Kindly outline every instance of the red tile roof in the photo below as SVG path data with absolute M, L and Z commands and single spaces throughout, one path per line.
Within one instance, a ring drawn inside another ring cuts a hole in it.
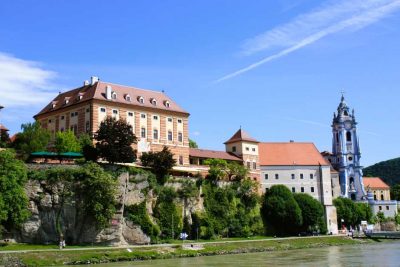
M 363 177 L 363 183 L 365 188 L 370 187 L 368 188 L 375 189 L 390 189 L 389 185 L 386 184 L 381 178 L 377 177 Z
M 244 141 L 253 142 L 258 143 L 258 141 L 250 136 L 249 134 L 240 128 L 229 140 L 224 143 L 224 144 L 235 143 L 233 142 Z
M 190 148 L 189 151 L 189 155 L 190 157 L 203 158 L 212 158 L 228 160 L 233 161 L 242 161 L 242 159 L 238 157 L 233 154 L 223 151 L 208 150 L 204 149 Z
M 0 131 L 9 131 L 4 125 L 0 124 Z
M 94 99 L 126 104 L 138 107 L 144 107 L 160 109 L 160 110 L 173 111 L 188 114 L 188 113 L 163 92 L 154 91 L 127 86 L 115 84 L 112 83 L 99 81 L 92 85 L 87 85 L 62 93 L 57 96 L 44 108 L 34 117 L 39 115 L 66 107 L 89 100 Z M 116 99 L 106 99 L 106 87 L 110 85 L 112 92 L 116 92 Z M 151 103 L 152 99 L 156 99 L 156 106 Z M 143 97 L 144 103 L 139 102 L 139 97 Z M 130 95 L 130 102 L 125 96 Z M 68 99 L 68 103 L 64 102 Z
M 283 166 L 294 165 L 313 166 L 317 165 L 330 166 L 329 162 L 324 159 L 318 150 L 313 143 L 284 142 L 286 143 L 259 143 L 259 158 L 261 166 Z

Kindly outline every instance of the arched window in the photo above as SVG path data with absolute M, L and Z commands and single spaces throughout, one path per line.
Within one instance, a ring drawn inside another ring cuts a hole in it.
M 347 131 L 349 132 L 346 132 L 346 141 L 351 142 L 352 141 L 352 137 L 351 132 Z
M 111 96 L 113 100 L 114 98 L 114 101 L 117 97 L 117 93 L 116 92 L 112 92 Z
M 137 99 L 139 103 L 144 104 L 144 98 L 141 96 L 140 95 Z

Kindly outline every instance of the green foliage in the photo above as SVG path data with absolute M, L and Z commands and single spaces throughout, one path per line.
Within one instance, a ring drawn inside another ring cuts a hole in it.
M 173 155 L 170 150 L 166 147 L 164 146 L 161 152 L 153 152 L 143 153 L 141 157 L 140 158 L 142 165 L 146 167 L 150 167 L 156 176 L 159 184 L 163 184 L 166 182 L 168 173 L 172 169 L 176 162 L 176 161 L 173 157 Z
M 226 179 L 227 175 L 227 170 L 228 164 L 225 160 L 219 159 L 208 159 L 204 161 L 204 164 L 209 166 L 208 174 L 206 178 L 214 182 L 215 182 Z
M 239 182 L 223 187 L 218 187 L 212 182 L 208 182 L 203 185 L 204 199 L 204 205 L 206 210 L 201 219 L 200 234 L 202 238 L 216 238 L 221 236 L 240 237 L 246 237 L 262 233 L 262 224 L 259 212 L 258 197 L 256 193 L 255 188 L 251 181 L 247 181 Z
M 8 147 L 9 143 L 10 143 L 10 139 L 9 136 L 8 131 L 6 131 L 0 130 L 0 146 L 1 148 Z
M 293 195 L 300 208 L 303 220 L 303 222 L 299 229 L 302 232 L 309 232 L 318 230 L 321 233 L 326 233 L 327 230 L 324 215 L 324 209 L 321 203 L 308 194 L 298 193 Z
M 43 170 L 39 170 L 31 171 L 29 175 L 30 179 L 43 180 L 50 184 L 63 183 L 63 192 L 59 192 L 59 198 L 60 206 L 57 212 L 61 212 L 68 197 L 74 196 L 74 202 L 78 211 L 85 215 L 84 217 L 93 219 L 96 223 L 97 228 L 102 229 L 109 225 L 109 222 L 112 218 L 115 212 L 115 197 L 117 183 L 113 175 L 105 171 L 102 167 L 95 163 L 89 162 L 77 168 L 55 168 Z M 57 213 L 57 229 L 60 233 L 61 213 Z
M 182 229 L 182 218 L 177 206 L 174 201 L 177 196 L 177 194 L 172 187 L 163 187 L 160 192 L 154 210 L 154 216 L 156 219 L 161 231 L 161 236 L 164 238 L 170 238 L 174 239 L 178 237 Z
M 112 218 L 115 212 L 115 198 L 117 182 L 112 175 L 104 171 L 99 165 L 91 162 L 83 165 L 80 180 L 81 180 L 79 189 L 80 193 L 83 198 L 83 209 L 88 216 L 92 216 L 97 223 L 99 229 L 101 229 L 109 225 L 109 222 Z
M 86 161 L 91 161 L 96 162 L 98 158 L 98 151 L 94 146 L 93 141 L 89 134 L 81 134 L 79 137 L 79 141 L 82 153 Z
M 140 226 L 144 233 L 150 237 L 152 242 L 156 242 L 160 234 L 160 230 L 158 226 L 152 223 L 152 222 L 147 212 L 146 207 L 146 201 L 142 202 L 142 203 L 126 207 L 124 216 L 128 217 L 127 218 L 127 219 Z
M 248 168 L 243 165 L 236 162 L 231 162 L 230 164 L 229 162 L 227 166 L 228 170 L 228 176 L 230 181 L 240 181 L 246 179 L 249 171 Z
M 191 198 L 193 197 L 197 197 L 199 193 L 199 190 L 195 182 L 188 180 L 184 180 L 186 181 L 183 181 L 181 188 L 177 190 L 177 193 L 180 198 L 185 199 Z
M 24 186 L 27 180 L 27 171 L 23 162 L 16 159 L 14 151 L 8 150 L 0 151 L 0 224 L 7 229 L 20 226 L 28 217 L 29 213 L 27 209 L 28 204 L 28 200 L 24 190 Z
M 196 142 L 194 140 L 190 139 L 189 140 L 189 147 L 192 148 L 198 148 L 198 146 Z
M 31 153 L 39 151 L 44 151 L 47 147 L 51 137 L 50 132 L 46 129 L 42 128 L 39 122 L 30 123 L 22 124 L 21 128 L 23 133 L 18 133 L 16 139 L 14 143 L 14 147 L 24 160 L 28 159 Z
M 79 142 L 75 135 L 72 131 L 68 130 L 67 131 L 61 132 L 57 132 L 55 137 L 54 144 L 55 148 L 58 153 L 73 152 L 79 152 L 81 151 L 81 147 Z
M 396 158 L 390 160 L 384 161 L 365 168 L 364 167 L 363 172 L 365 176 L 376 177 L 381 177 L 384 181 L 390 185 L 400 184 L 400 158 Z
M 354 226 L 359 224 L 363 220 L 370 222 L 373 220 L 373 216 L 372 212 L 367 204 L 363 203 L 356 203 L 349 199 L 340 197 L 334 200 L 333 203 L 337 210 L 338 225 L 342 228 L 342 218 L 345 226 L 350 226 L 348 225 Z
M 136 159 L 136 155 L 131 146 L 132 144 L 137 142 L 137 139 L 133 132 L 132 126 L 123 120 L 117 120 L 111 117 L 107 117 L 100 125 L 99 129 L 94 136 L 97 141 L 96 146 L 99 152 L 99 156 L 105 159 L 112 164 L 118 162 L 134 162 Z
M 295 234 L 297 230 L 302 224 L 303 220 L 301 210 L 294 197 L 292 193 L 286 186 L 282 185 L 274 185 L 265 193 L 262 206 L 261 212 L 266 228 L 267 232 L 271 232 L 280 235 L 284 235 Z
M 400 183 L 397 184 L 392 186 L 390 191 L 391 199 L 394 200 L 400 201 Z

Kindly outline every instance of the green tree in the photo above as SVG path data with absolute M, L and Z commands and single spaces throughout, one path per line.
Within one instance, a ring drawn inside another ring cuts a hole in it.
M 14 147 L 24 160 L 28 159 L 31 153 L 39 151 L 43 151 L 46 150 L 51 136 L 50 132 L 46 129 L 42 128 L 39 122 L 30 123 L 22 124 L 21 128 L 22 132 L 17 134 L 16 139 L 14 143 Z
M 102 169 L 98 164 L 90 162 L 82 166 L 82 170 L 77 178 L 79 181 L 79 193 L 83 200 L 81 204 L 84 212 L 89 216 L 95 219 L 97 226 L 101 229 L 109 225 L 109 223 L 113 216 L 116 210 L 115 207 L 115 197 L 117 185 L 117 182 L 113 176 Z
M 143 166 L 151 168 L 153 172 L 156 176 L 159 184 L 163 184 L 167 181 L 167 177 L 170 171 L 176 163 L 176 161 L 173 157 L 173 155 L 168 148 L 164 146 L 161 152 L 153 152 L 143 153 L 140 159 Z
M 132 126 L 123 120 L 117 120 L 111 117 L 107 117 L 100 125 L 99 129 L 94 136 L 97 141 L 96 146 L 99 152 L 99 156 L 105 159 L 112 164 L 118 162 L 134 162 L 136 159 L 136 155 L 131 146 L 132 144 L 137 142 L 137 139 L 133 132 Z
M 339 226 L 342 227 L 343 225 L 348 226 L 355 226 L 358 222 L 359 218 L 357 208 L 355 204 L 351 199 L 345 198 L 340 197 L 335 199 L 334 199 L 333 203 L 337 210 L 337 217 Z
M 395 184 L 397 185 L 392 186 L 390 191 L 391 199 L 394 200 L 400 201 L 400 184 Z
M 96 162 L 98 158 L 98 150 L 94 147 L 93 140 L 90 136 L 89 134 L 81 134 L 79 137 L 79 141 L 81 148 L 82 153 L 86 161 L 91 161 Z
M 27 171 L 23 162 L 16 159 L 15 157 L 15 153 L 10 150 L 4 150 L 0 152 L 0 224 L 7 229 L 20 226 L 28 217 L 29 213 L 27 209 L 28 205 L 28 199 L 24 190 L 24 186 L 27 180 Z
M 239 181 L 247 178 L 249 170 L 243 165 L 236 162 L 231 162 L 227 164 L 228 174 L 229 180 L 232 181 Z
M 58 153 L 73 152 L 79 152 L 81 151 L 81 147 L 79 141 L 73 132 L 69 130 L 62 132 L 60 131 L 56 133 L 54 144 L 55 148 Z
M 182 229 L 182 219 L 181 214 L 178 209 L 175 203 L 175 199 L 177 196 L 177 194 L 172 187 L 163 187 L 158 197 L 154 210 L 154 216 L 157 221 L 161 231 L 161 235 L 165 238 L 170 238 L 174 239 L 178 237 Z
M 265 193 L 262 205 L 261 212 L 267 232 L 271 232 L 280 235 L 285 235 L 296 234 L 298 229 L 302 224 L 303 219 L 302 217 L 301 210 L 294 197 L 290 190 L 286 186 L 282 185 L 274 185 Z
M 3 148 L 8 146 L 10 142 L 10 140 L 9 136 L 8 131 L 4 131 L 0 130 L 0 147 L 4 147 Z
M 192 148 L 198 148 L 198 146 L 196 142 L 194 140 L 190 139 L 189 140 L 189 147 Z
M 214 182 L 215 182 L 226 179 L 227 178 L 228 166 L 228 162 L 222 159 L 208 159 L 204 161 L 204 164 L 209 166 L 208 174 L 206 178 Z
M 311 196 L 307 194 L 302 193 L 298 193 L 293 195 L 300 208 L 302 214 L 303 222 L 299 230 L 303 232 L 307 231 L 311 231 L 318 230 L 322 233 L 326 233 L 326 227 L 324 215 L 324 210 L 322 204 Z

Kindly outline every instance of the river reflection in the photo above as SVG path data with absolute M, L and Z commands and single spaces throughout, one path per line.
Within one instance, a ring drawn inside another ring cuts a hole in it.
M 364 245 L 333 247 L 271 252 L 254 253 L 233 255 L 213 256 L 205 257 L 187 258 L 163 260 L 157 260 L 138 262 L 129 262 L 104 264 L 94 265 L 97 267 L 129 267 L 133 266 L 180 267 L 180 266 L 191 267 L 224 266 L 228 267 L 237 266 L 317 266 L 315 267 L 326 266 L 338 267 L 345 266 L 400 266 L 400 242 L 386 242 Z

